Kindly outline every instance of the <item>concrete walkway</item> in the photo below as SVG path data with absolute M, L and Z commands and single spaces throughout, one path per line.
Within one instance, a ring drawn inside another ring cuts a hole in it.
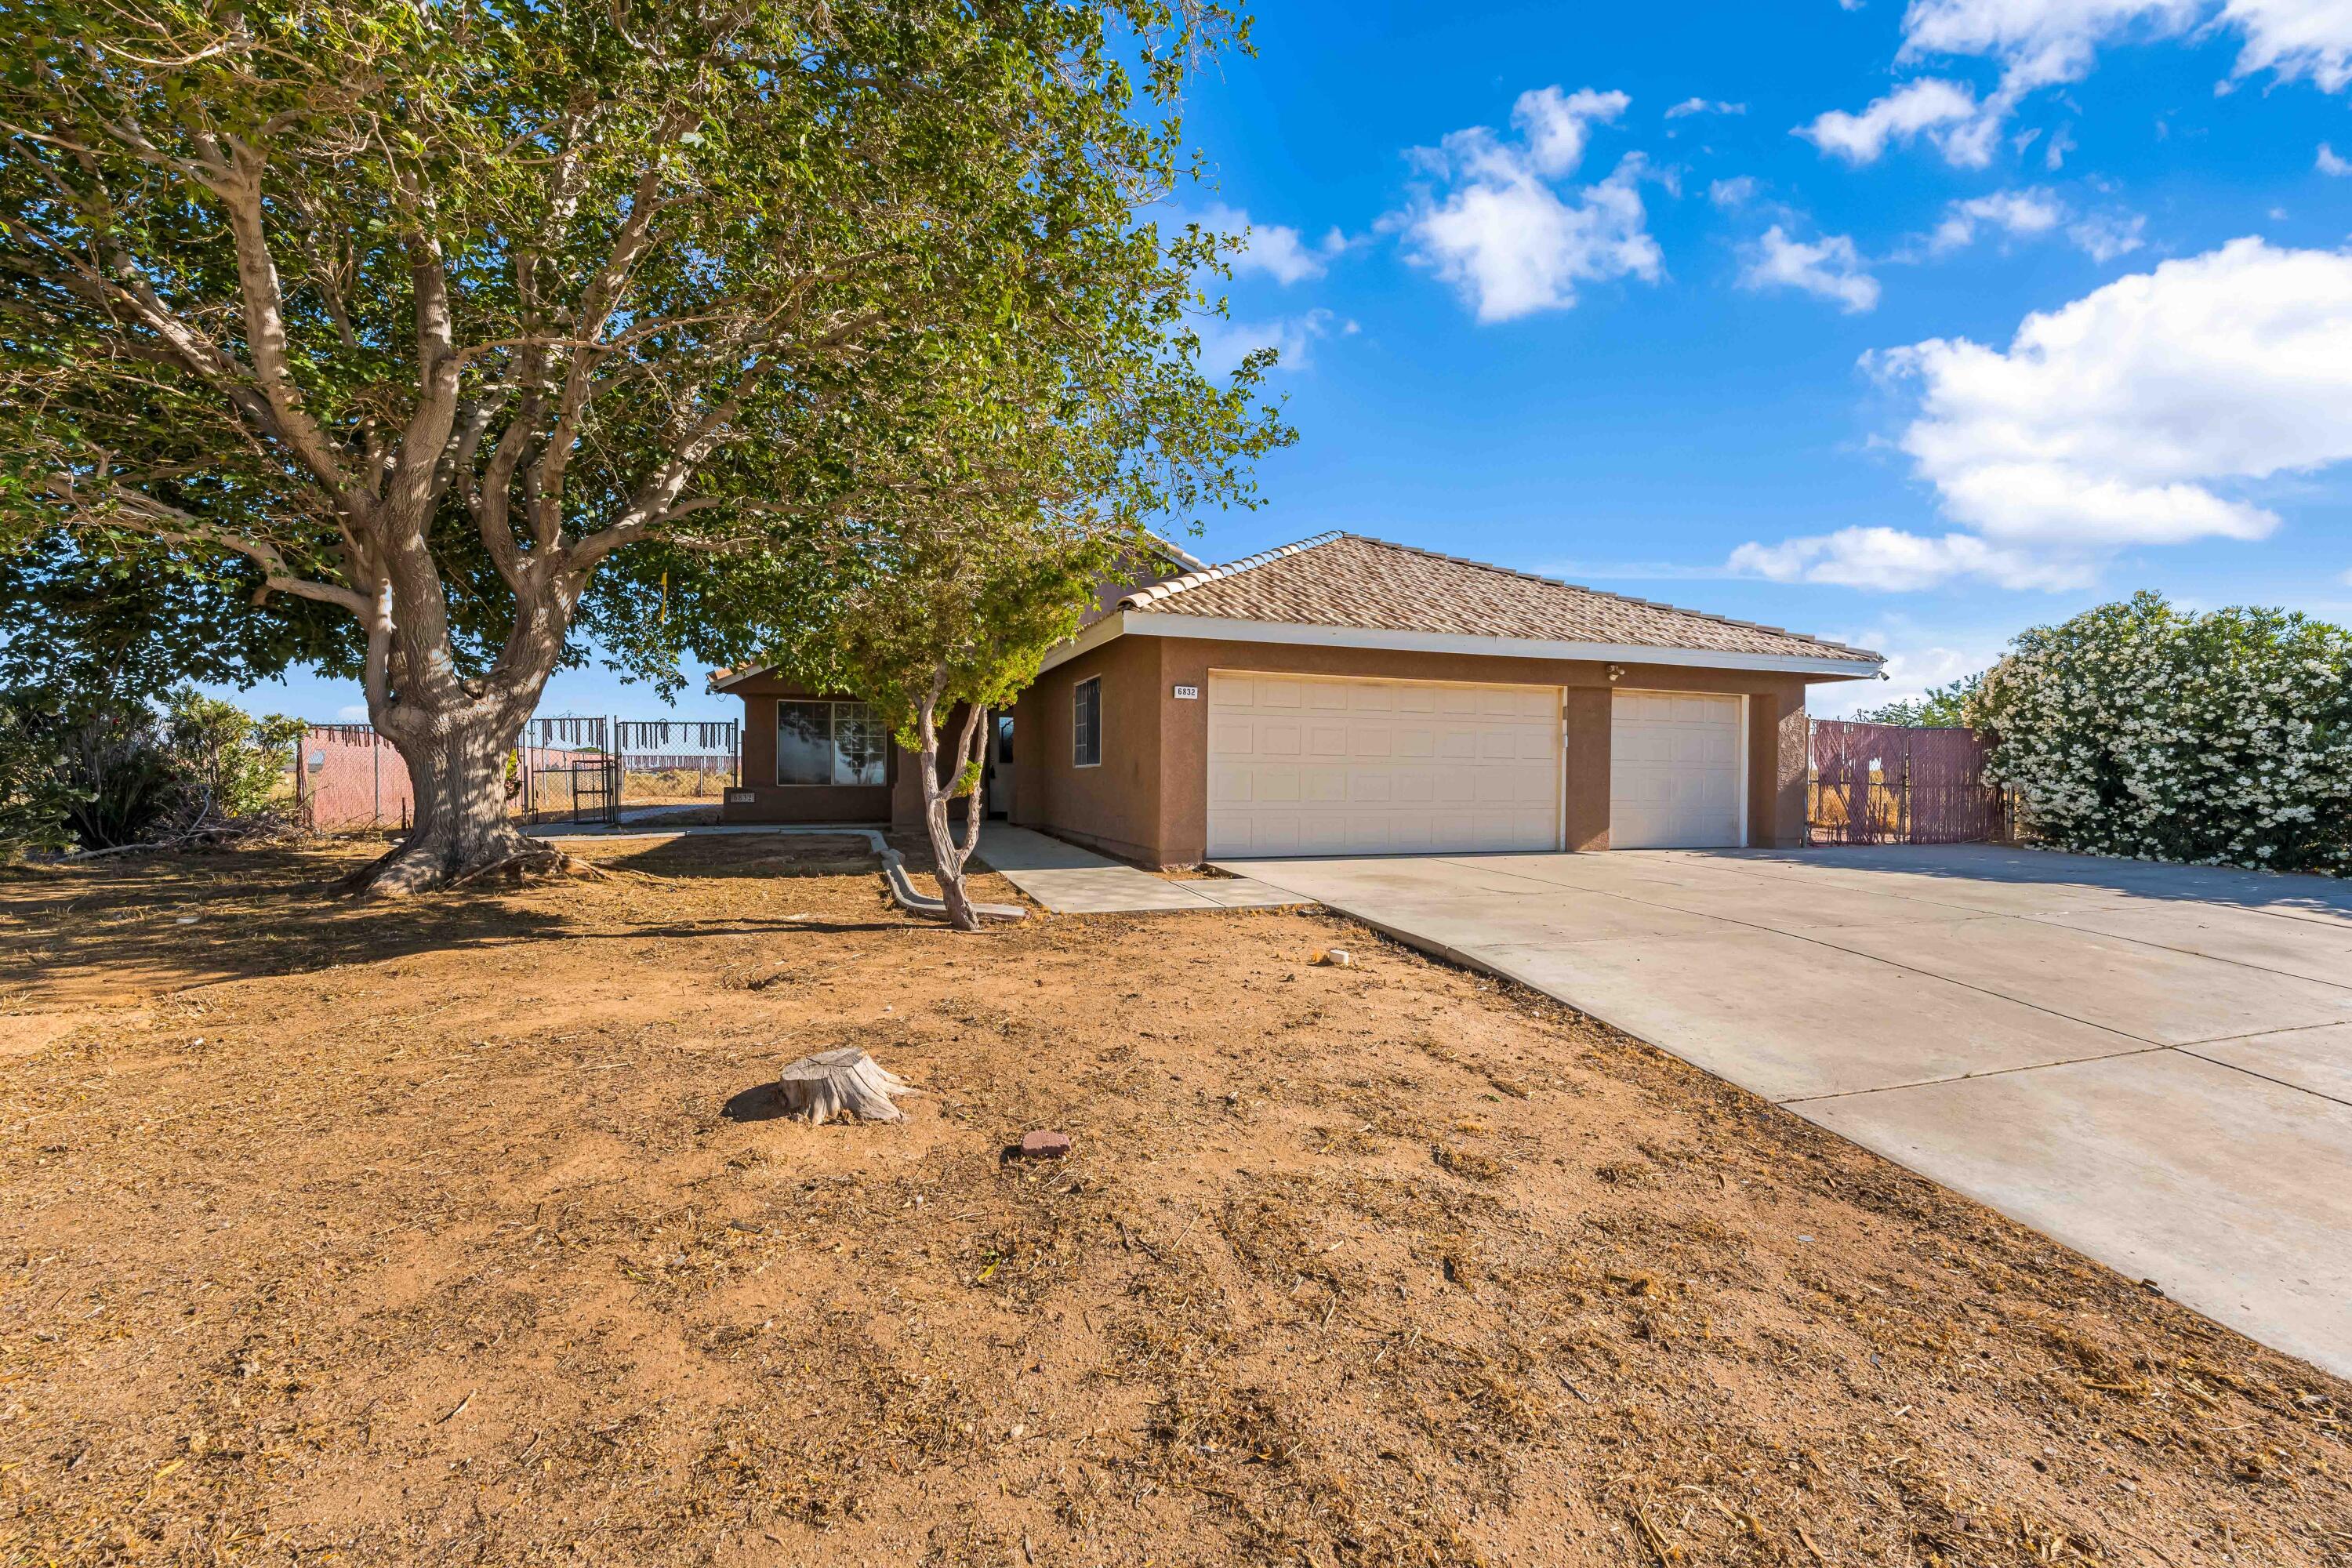
M 1244 877 L 1171 880 L 1026 829 L 991 821 L 982 829 L 976 858 L 1045 908 L 1058 913 L 1144 912 L 1292 907 L 1315 901 Z
M 2352 885 L 2336 879 L 2168 867 L 1968 845 L 1958 847 L 1237 862 L 1236 868 L 1456 959 L 1542 990 L 2003 1212 L 2263 1342 L 2352 1377 Z

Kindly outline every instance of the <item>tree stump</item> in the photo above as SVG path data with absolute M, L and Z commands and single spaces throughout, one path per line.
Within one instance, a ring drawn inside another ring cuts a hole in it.
M 906 1120 L 890 1097 L 924 1092 L 879 1067 L 862 1047 L 845 1047 L 800 1058 L 787 1065 L 780 1074 L 777 1089 L 789 1114 L 818 1126 L 835 1117 L 854 1116 L 868 1121 L 896 1122 Z

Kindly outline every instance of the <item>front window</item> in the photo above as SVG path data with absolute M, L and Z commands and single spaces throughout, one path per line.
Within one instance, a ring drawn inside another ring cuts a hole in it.
M 783 785 L 880 785 L 886 783 L 887 739 L 871 705 L 859 702 L 790 700 L 778 703 L 777 742 L 777 783 Z
M 1076 766 L 1097 766 L 1101 760 L 1100 702 L 1100 677 L 1095 677 L 1078 683 L 1075 690 L 1074 731 L 1074 760 Z

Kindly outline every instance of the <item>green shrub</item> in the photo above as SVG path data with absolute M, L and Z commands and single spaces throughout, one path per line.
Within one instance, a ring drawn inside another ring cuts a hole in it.
M 273 807 L 286 790 L 293 751 L 306 732 L 303 721 L 279 715 L 257 718 L 228 702 L 203 696 L 192 688 L 182 688 L 168 694 L 161 735 L 175 776 L 176 809 L 184 827 L 255 816 Z
M 170 815 L 175 797 L 175 776 L 154 712 L 142 703 L 111 701 L 68 710 L 59 721 L 64 777 L 79 797 L 66 816 L 73 837 L 85 848 L 107 848 L 135 843 L 153 835 Z
M 0 700 L 8 728 L 0 737 L 0 847 L 111 847 L 247 821 L 268 815 L 286 788 L 292 749 L 303 732 L 301 721 L 277 717 L 256 719 L 232 705 L 184 687 L 166 695 L 162 711 L 145 703 L 102 697 L 61 698 L 43 691 L 18 691 Z
M 37 693 L 0 694 L 0 859 L 33 850 L 65 848 L 74 840 L 68 814 L 83 800 L 80 793 L 67 777 L 56 712 Z
M 2234 607 L 2201 615 L 2175 610 L 2159 595 L 2147 593 L 2022 635 L 1967 703 L 1967 721 L 1991 735 L 1989 776 L 2018 791 L 2026 825 L 2042 839 L 2067 849 L 2196 863 L 2352 873 L 2352 633 L 2293 613 Z

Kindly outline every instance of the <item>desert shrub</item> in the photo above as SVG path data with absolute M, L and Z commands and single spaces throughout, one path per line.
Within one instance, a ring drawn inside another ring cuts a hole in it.
M 176 778 L 175 809 L 184 826 L 249 818 L 270 809 L 287 790 L 291 752 L 306 731 L 302 721 L 274 715 L 257 719 L 229 702 L 203 696 L 192 688 L 181 688 L 166 697 L 162 729 L 164 748 Z
M 303 732 L 299 721 L 256 717 L 184 687 L 167 695 L 160 710 L 148 703 L 109 697 L 20 690 L 0 701 L 8 727 L 0 742 L 0 844 L 17 849 L 79 844 L 85 848 L 112 847 L 252 820 L 268 815 L 288 780 L 290 749 Z
M 1990 734 L 1990 776 L 2018 792 L 2024 822 L 2042 839 L 2068 849 L 2178 861 L 2333 872 L 2352 872 L 2352 633 L 2293 613 L 2236 607 L 2200 615 L 2174 609 L 2160 595 L 2145 593 L 2021 636 L 1967 704 L 1967 721 Z
M 77 798 L 65 816 L 71 835 L 85 848 L 113 847 L 138 842 L 158 831 L 173 809 L 177 780 L 156 713 L 145 704 L 131 701 L 106 700 L 68 705 L 58 719 L 62 774 Z

